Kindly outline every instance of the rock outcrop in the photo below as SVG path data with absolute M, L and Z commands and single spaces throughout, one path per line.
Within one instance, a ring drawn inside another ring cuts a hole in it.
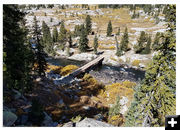
M 90 118 L 85 118 L 85 119 L 81 121 L 76 123 L 76 124 L 71 123 L 73 122 L 67 123 L 62 127 L 74 127 L 72 126 L 77 127 L 115 127 L 113 125 L 103 122 Z

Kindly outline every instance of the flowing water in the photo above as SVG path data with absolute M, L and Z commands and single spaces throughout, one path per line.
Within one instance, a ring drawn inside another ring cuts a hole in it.
M 138 69 L 128 67 L 120 65 L 121 66 L 114 66 L 106 65 L 102 65 L 102 66 L 95 69 L 96 70 L 91 70 L 89 73 L 94 77 L 100 82 L 104 83 L 105 84 L 111 84 L 117 82 L 121 82 L 127 80 L 135 82 L 138 82 L 144 78 L 145 72 L 145 71 Z M 54 65 L 64 66 L 69 65 L 76 65 L 80 67 L 87 63 L 87 61 L 81 61 L 71 60 L 63 58 L 54 59 L 49 57 L 48 62 Z

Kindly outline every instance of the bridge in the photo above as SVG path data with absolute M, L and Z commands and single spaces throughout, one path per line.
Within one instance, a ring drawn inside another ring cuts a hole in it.
M 62 79 L 60 79 L 56 80 L 56 83 L 60 85 L 61 84 L 66 84 L 70 83 L 73 79 L 79 75 L 89 71 L 97 66 L 103 65 L 102 64 L 103 59 L 104 61 L 104 56 L 102 55 L 93 60 L 81 67 L 76 70 L 67 76 Z
M 76 70 L 72 73 L 69 75 L 75 76 L 80 75 L 78 74 L 84 73 L 95 67 L 99 65 L 102 65 L 102 61 L 104 60 L 104 56 L 100 56 L 90 62 L 88 63 Z

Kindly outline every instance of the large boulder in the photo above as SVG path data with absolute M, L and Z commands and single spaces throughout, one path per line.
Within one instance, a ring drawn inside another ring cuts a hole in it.
M 14 124 L 17 119 L 17 116 L 13 113 L 9 111 L 3 111 L 3 125 L 6 126 L 10 126 Z
M 85 119 L 77 123 L 76 122 L 76 127 L 115 127 L 113 125 L 103 122 L 95 120 L 96 119 L 89 118 L 85 118 Z
M 74 127 L 75 122 L 74 124 L 71 120 L 70 122 L 64 124 L 63 127 Z

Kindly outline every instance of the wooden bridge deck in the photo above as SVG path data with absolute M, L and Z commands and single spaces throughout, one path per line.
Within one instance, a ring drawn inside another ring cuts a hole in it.
M 93 66 L 94 66 L 98 64 L 103 61 L 104 57 L 105 56 L 100 56 L 90 62 L 81 67 L 73 72 L 72 75 L 75 76 L 76 76 L 81 73 L 84 72 Z

